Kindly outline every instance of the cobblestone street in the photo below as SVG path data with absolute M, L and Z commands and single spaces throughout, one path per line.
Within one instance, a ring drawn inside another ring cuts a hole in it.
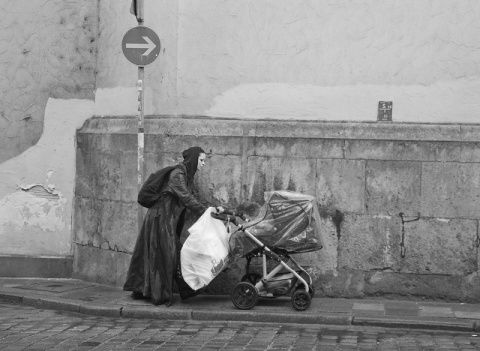
M 351 327 L 328 327 L 319 325 L 239 323 L 215 322 L 209 323 L 194 321 L 173 321 L 96 317 L 79 314 L 37 309 L 25 306 L 12 304 L 0 304 L 0 350 L 24 350 L 190 350 L 323 350 L 480 350 L 480 337 L 472 333 L 455 333 L 415 330 Z

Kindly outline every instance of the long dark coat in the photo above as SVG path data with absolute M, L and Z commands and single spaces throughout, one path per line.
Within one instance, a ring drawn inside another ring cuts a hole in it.
M 181 162 L 171 173 L 168 180 L 162 188 L 162 196 L 153 207 L 149 208 L 144 220 L 141 231 L 137 239 L 127 275 L 127 279 L 123 289 L 146 298 L 150 298 L 154 305 L 163 304 L 170 306 L 173 300 L 173 282 L 176 281 L 181 297 L 188 297 L 193 291 L 185 282 L 182 277 L 179 263 L 181 246 L 180 237 L 184 223 L 186 207 L 199 216 L 208 208 L 209 204 L 198 195 L 194 188 L 193 179 L 188 179 L 185 165 Z

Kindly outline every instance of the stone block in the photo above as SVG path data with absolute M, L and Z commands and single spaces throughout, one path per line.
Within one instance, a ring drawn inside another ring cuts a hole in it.
M 124 151 L 121 155 L 121 162 L 122 168 L 121 183 L 120 194 L 122 202 L 136 202 L 139 188 L 138 187 L 138 151 Z M 143 182 L 147 179 L 149 173 L 144 173 Z M 144 160 L 144 168 L 146 163 Z M 145 154 L 144 157 L 145 160 Z
M 254 142 L 254 153 L 256 156 L 275 157 L 294 157 L 319 159 L 328 158 L 335 158 L 333 159 L 343 158 L 343 153 L 344 141 L 339 139 L 311 139 L 289 138 L 269 138 L 257 137 Z
M 107 134 L 107 136 L 104 140 L 103 146 L 103 150 L 122 151 L 137 151 L 138 139 L 138 133 L 116 133 L 114 134 Z
M 361 270 L 356 270 L 353 269 L 349 270 L 341 270 L 328 272 L 315 277 L 314 284 L 316 292 L 315 297 L 332 297 L 355 298 L 363 298 L 365 295 L 364 291 L 365 279 L 365 272 Z
M 0 303 L 5 304 L 22 304 L 23 302 L 23 296 L 20 296 L 12 294 L 2 292 L 1 294 L 0 292 Z
M 260 323 L 264 324 L 269 323 L 273 323 L 278 324 L 285 323 L 285 313 L 270 312 L 267 310 L 260 311 L 262 303 L 261 301 L 253 311 L 240 311 L 236 310 L 233 314 L 231 311 L 221 309 L 219 310 L 192 310 L 191 320 L 202 321 L 208 321 L 217 320 L 238 322 L 240 321 Z M 290 323 L 309 324 L 317 325 L 321 324 L 332 325 L 351 325 L 352 321 L 351 316 L 343 314 L 328 314 L 324 313 L 320 314 L 312 314 L 306 312 L 296 315 L 290 315 L 288 321 Z M 297 349 L 310 349 L 311 345 L 304 345 L 297 341 Z M 264 343 L 262 343 L 255 349 L 262 350 L 266 348 L 269 342 Z M 229 344 L 237 349 L 242 349 L 234 344 Z M 273 350 L 278 348 L 274 347 Z
M 78 307 L 78 313 L 86 315 L 96 316 L 100 316 L 112 318 L 117 318 L 121 317 L 121 311 L 123 306 L 119 305 L 115 306 L 110 304 L 105 306 L 99 305 L 93 305 L 87 302 L 81 302 Z
M 255 124 L 255 137 L 272 138 L 288 137 L 291 138 L 304 138 L 309 139 L 326 138 L 341 139 L 345 136 L 344 131 L 341 127 L 338 127 L 331 124 L 322 122 L 318 123 L 307 121 L 275 121 L 257 121 Z
M 345 158 L 350 159 L 383 160 L 414 161 L 450 161 L 459 160 L 463 145 L 459 142 L 437 142 L 407 141 L 385 140 L 347 140 L 345 146 Z
M 477 253 L 475 244 L 476 236 L 476 221 L 456 219 L 450 220 L 423 218 L 419 220 L 405 223 L 403 231 L 404 239 L 405 257 L 402 257 L 401 245 L 402 239 L 402 225 L 400 216 L 365 216 L 347 215 L 341 227 L 341 233 L 339 244 L 338 265 L 339 269 L 361 269 L 366 271 L 377 270 L 386 270 L 411 274 L 435 274 L 466 275 L 476 271 Z
M 264 203 L 264 192 L 274 190 L 289 190 L 311 195 L 315 195 L 315 177 L 316 169 L 315 160 L 310 159 L 288 158 L 248 157 L 248 180 L 246 185 L 247 189 L 247 198 L 251 201 L 260 203 Z
M 126 305 L 121 312 L 122 317 L 127 318 L 143 319 L 160 320 L 191 320 L 192 318 L 190 310 L 183 310 L 171 308 L 164 307 L 163 305 L 159 306 L 154 306 L 157 308 L 153 308 L 150 306 L 132 306 Z
M 181 152 L 173 153 L 160 153 L 153 150 L 146 150 L 144 156 L 144 180 L 146 180 L 150 174 L 155 172 L 167 166 L 172 166 L 176 165 L 183 160 Z
M 137 150 L 138 137 L 136 133 L 124 134 L 113 134 L 87 133 L 77 133 L 77 148 L 92 150 L 132 150 Z
M 87 149 L 91 148 L 90 143 L 91 145 L 90 134 L 77 132 L 76 137 L 75 144 L 76 142 L 76 149 Z
M 394 270 L 398 265 L 398 258 L 400 254 L 401 226 L 400 217 L 382 216 L 368 216 L 347 214 L 344 218 L 339 235 L 338 250 L 338 269 L 350 269 L 367 271 L 378 269 L 389 269 Z
M 467 275 L 477 271 L 477 250 L 476 246 L 477 230 L 477 221 L 466 219 L 454 219 L 422 218 L 418 221 L 408 222 L 404 224 L 405 250 L 405 257 L 398 259 L 398 271 L 407 273 L 426 274 Z
M 185 136 L 243 136 L 246 132 L 248 135 L 248 130 L 253 129 L 254 124 L 252 121 L 248 121 L 235 119 L 226 119 L 216 118 L 214 119 L 198 117 L 166 117 L 162 118 L 153 118 L 145 120 L 145 132 L 149 134 L 157 134 Z
M 137 219 L 137 207 L 136 203 L 131 203 L 104 201 L 86 198 L 79 198 L 77 197 L 75 201 L 74 221 L 75 235 L 75 242 L 82 245 L 89 245 L 97 247 L 104 247 L 110 250 L 119 251 L 132 252 L 138 232 Z
M 467 163 L 471 162 L 472 163 L 480 163 L 480 143 L 470 142 L 465 142 L 461 144 L 461 152 L 460 157 L 452 161 L 458 161 Z
M 324 208 L 334 209 L 345 212 L 363 213 L 365 208 L 365 161 L 355 160 L 339 160 L 328 159 L 317 161 L 316 194 L 316 198 L 320 206 Z
M 292 255 L 293 258 L 303 267 L 308 269 L 309 274 L 315 276 L 323 274 L 329 271 L 335 270 L 337 269 L 338 249 L 338 240 L 336 224 L 328 217 L 322 217 L 320 223 L 321 234 L 323 243 L 323 248 L 317 251 Z
M 242 148 L 243 136 L 205 136 L 201 135 L 197 136 L 193 135 L 165 135 L 161 134 L 157 135 L 148 135 L 146 135 L 145 150 L 150 152 L 161 153 L 173 153 L 181 155 L 182 151 L 193 146 L 200 146 L 206 151 L 207 156 L 211 154 L 222 155 L 242 155 Z
M 426 306 L 419 306 L 419 316 L 422 317 L 446 318 L 454 318 L 455 316 L 451 307 L 446 307 Z
M 459 126 L 455 125 L 426 124 L 419 127 L 418 124 L 412 123 L 377 123 L 355 123 L 355 126 L 352 126 L 351 139 L 363 139 L 398 140 L 433 141 L 457 141 L 461 140 L 460 135 L 460 130 Z
M 365 294 L 372 296 L 380 296 L 392 298 L 421 299 L 434 299 L 452 301 L 460 301 L 474 303 L 480 302 L 480 278 L 476 274 L 474 277 L 468 276 L 441 275 L 429 274 L 425 275 L 415 274 L 405 274 L 392 272 L 376 271 L 371 271 L 366 274 L 365 279 Z
M 75 191 L 75 196 L 88 197 L 93 197 L 94 195 L 95 184 L 93 181 L 93 176 L 89 170 L 89 166 L 93 163 L 98 161 L 94 160 L 93 155 L 87 148 L 77 148 L 76 153 L 76 168 Z
M 366 140 L 397 140 L 438 141 L 461 141 L 460 125 L 422 125 L 420 129 L 418 124 L 408 123 L 348 122 L 349 123 L 327 122 L 297 121 L 256 121 L 255 137 L 284 137 L 307 138 L 355 139 Z
M 370 214 L 377 214 L 396 215 L 401 212 L 408 214 L 420 212 L 420 199 L 423 194 L 421 191 L 422 173 L 421 162 L 397 161 L 368 161 L 366 165 L 366 212 Z
M 86 246 L 75 244 L 74 247 L 74 278 L 106 285 L 123 286 L 126 278 L 126 274 L 130 263 L 131 255 L 125 253 L 102 249 L 90 246 Z
M 77 174 L 76 187 L 75 191 L 77 196 L 95 198 L 107 200 L 122 200 L 122 181 L 123 173 L 122 150 L 112 151 L 104 151 L 85 149 L 77 149 L 77 157 L 76 164 Z
M 107 134 L 136 134 L 138 130 L 138 120 L 136 116 L 120 116 L 113 118 L 97 117 L 93 117 L 87 120 L 82 127 L 78 130 L 77 134 L 81 134 L 96 133 L 104 135 Z
M 476 163 L 426 163 L 422 165 L 422 196 L 421 209 L 422 215 L 430 217 L 461 218 L 479 218 L 480 198 L 480 164 Z
M 455 318 L 463 319 L 467 319 L 480 321 L 480 312 L 475 312 L 457 311 L 453 311 Z
M 478 125 L 461 125 L 459 126 L 460 130 L 461 140 L 464 141 L 480 142 L 480 126 Z
M 242 178 L 242 160 L 241 156 L 237 156 L 231 155 L 227 156 L 219 155 L 213 155 L 207 159 L 206 164 L 196 177 L 196 182 L 198 190 L 201 196 L 215 205 L 222 205 L 235 208 L 238 204 L 237 202 L 240 197 L 242 186 L 241 182 Z
M 37 309 L 44 310 L 52 310 L 74 312 L 79 312 L 79 307 L 76 301 L 70 301 L 63 299 L 55 297 L 40 297 L 33 295 L 29 296 L 24 296 L 22 302 L 24 305 L 33 307 Z

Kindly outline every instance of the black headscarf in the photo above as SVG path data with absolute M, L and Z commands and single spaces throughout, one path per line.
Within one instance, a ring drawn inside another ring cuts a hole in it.
M 184 161 L 183 162 L 187 169 L 187 174 L 188 178 L 193 178 L 197 170 L 198 164 L 198 159 L 200 154 L 205 152 L 201 147 L 195 146 L 196 147 L 191 147 L 183 152 L 182 155 L 184 159 Z

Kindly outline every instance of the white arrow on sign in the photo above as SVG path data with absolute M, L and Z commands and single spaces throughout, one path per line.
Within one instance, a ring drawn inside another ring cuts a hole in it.
M 148 36 L 143 36 L 143 38 L 147 43 L 148 44 L 134 43 L 126 43 L 126 48 L 129 49 L 147 49 L 142 55 L 142 56 L 146 56 L 152 52 L 156 47 L 155 43 L 154 43 L 150 40 Z

